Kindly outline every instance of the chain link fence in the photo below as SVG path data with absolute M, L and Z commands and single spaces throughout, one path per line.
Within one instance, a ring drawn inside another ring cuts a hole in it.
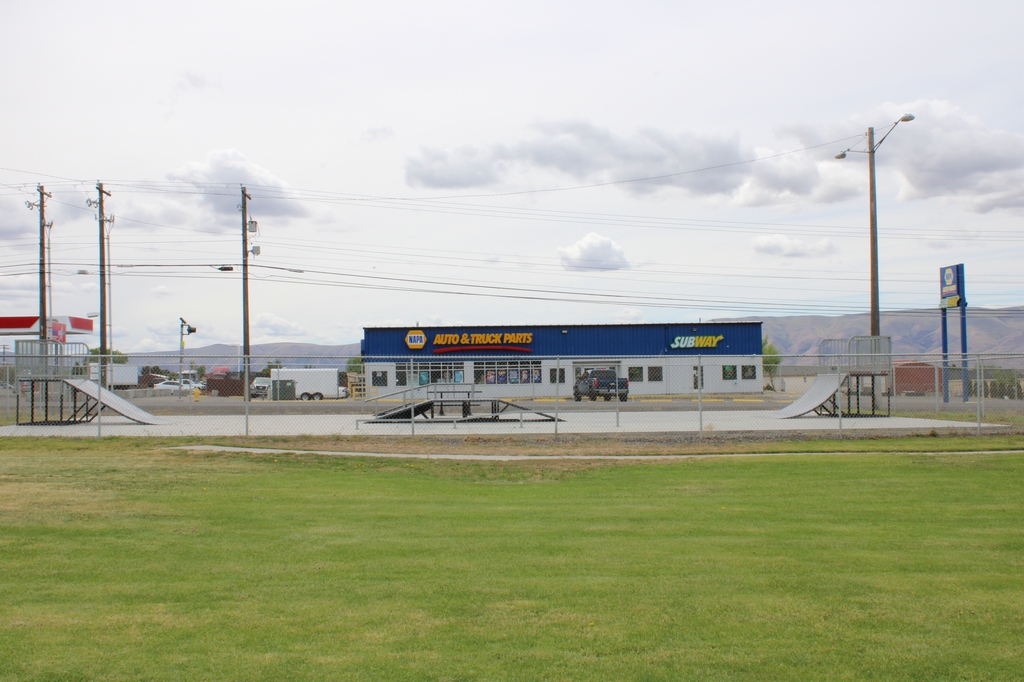
M 139 436 L 526 434 L 683 434 L 697 438 L 719 436 L 772 437 L 799 434 L 824 436 L 948 432 L 979 434 L 1024 431 L 1024 354 L 918 355 L 817 355 L 577 357 L 382 358 L 316 357 L 241 358 L 237 356 L 119 355 L 104 358 L 86 353 L 22 355 L 0 367 L 0 435 Z

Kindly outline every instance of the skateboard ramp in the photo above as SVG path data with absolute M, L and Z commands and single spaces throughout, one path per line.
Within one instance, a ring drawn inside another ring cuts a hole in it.
M 843 374 L 819 374 L 809 389 L 794 402 L 775 413 L 776 418 L 785 419 L 799 417 L 816 410 L 830 401 L 836 394 L 845 378 Z
M 413 417 L 423 415 L 429 412 L 432 414 L 435 401 L 429 400 L 411 405 L 406 405 L 390 409 L 376 415 L 374 420 L 409 420 L 411 413 Z
M 162 419 L 150 414 L 124 399 L 116 395 L 111 390 L 102 390 L 102 397 L 100 386 L 94 382 L 84 379 L 64 379 L 65 383 L 98 402 L 106 408 L 131 420 L 141 424 L 156 425 L 169 423 L 168 420 Z

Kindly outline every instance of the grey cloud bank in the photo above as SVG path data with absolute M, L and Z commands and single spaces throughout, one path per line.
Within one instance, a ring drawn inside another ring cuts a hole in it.
M 306 217 L 310 212 L 300 202 L 272 198 L 282 196 L 290 189 L 289 185 L 267 169 L 252 162 L 242 152 L 232 149 L 210 151 L 202 162 L 191 162 L 167 175 L 168 179 L 191 184 L 197 188 L 206 190 L 212 185 L 223 185 L 224 192 L 198 194 L 198 204 L 216 216 L 237 215 L 241 185 L 246 185 L 251 194 L 261 192 L 272 200 L 260 203 L 256 210 L 259 215 L 288 218 Z
M 650 127 L 627 137 L 584 121 L 564 121 L 531 125 L 524 140 L 509 144 L 467 145 L 448 150 L 426 147 L 407 159 L 405 177 L 409 186 L 432 189 L 502 188 L 520 185 L 531 171 L 546 171 L 578 183 L 622 183 L 619 188 L 636 196 L 674 189 L 695 197 L 724 197 L 740 206 L 763 206 L 800 202 L 826 204 L 847 200 L 864 191 L 863 171 L 850 161 L 841 164 L 832 158 L 842 145 L 773 157 L 786 149 L 750 148 L 739 137 L 688 132 L 670 133 Z M 876 124 L 878 140 L 886 132 L 885 121 L 898 119 L 897 111 L 915 111 L 918 120 L 903 126 L 881 149 L 879 166 L 901 176 L 903 200 L 943 197 L 963 199 L 973 211 L 1024 207 L 1024 136 L 990 128 L 981 120 L 944 101 L 920 100 L 899 105 L 887 104 L 867 116 L 817 129 L 804 126 L 779 130 L 780 138 L 794 141 L 793 149 L 815 146 Z

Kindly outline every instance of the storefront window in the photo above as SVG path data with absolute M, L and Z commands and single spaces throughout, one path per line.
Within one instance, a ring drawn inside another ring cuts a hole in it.
M 492 384 L 518 384 L 541 383 L 541 361 L 517 361 L 500 361 L 478 362 L 474 363 L 474 375 L 475 383 Z
M 644 378 L 644 374 L 643 367 L 628 367 L 628 380 L 631 382 L 643 382 Z
M 388 371 L 373 371 L 371 375 L 372 386 L 377 387 L 386 387 L 388 384 Z
M 549 373 L 549 383 L 558 383 L 565 384 L 565 368 L 550 368 Z
M 723 380 L 728 381 L 737 380 L 737 367 L 733 365 L 722 365 L 722 376 Z
M 647 377 L 648 381 L 653 382 L 658 382 L 663 381 L 663 368 L 660 366 L 653 366 L 647 368 Z
M 757 379 L 757 369 L 756 365 L 751 365 L 749 366 L 742 366 L 742 374 L 741 372 L 742 379 Z

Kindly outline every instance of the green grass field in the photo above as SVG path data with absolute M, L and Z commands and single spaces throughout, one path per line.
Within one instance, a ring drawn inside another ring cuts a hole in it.
M 898 450 L 1022 449 L 1024 437 L 771 444 L 772 450 L 855 448 L 860 454 L 720 458 L 624 463 L 557 461 L 504 463 L 321 457 L 308 455 L 199 454 L 161 449 L 171 441 L 0 439 L 0 680 L 720 680 L 1020 680 L 1024 672 L 1024 454 L 923 454 Z M 399 441 L 407 453 L 450 447 L 427 439 Z M 525 449 L 477 440 L 449 448 Z M 309 447 L 313 442 L 272 440 L 259 445 Z M 723 451 L 765 447 L 721 445 Z

